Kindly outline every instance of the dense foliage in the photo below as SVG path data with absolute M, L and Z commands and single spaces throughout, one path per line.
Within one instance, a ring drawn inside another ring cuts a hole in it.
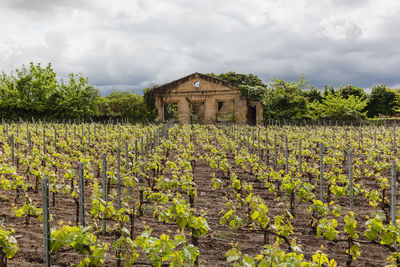
M 400 92 L 396 89 L 391 89 L 383 85 L 375 85 L 369 95 L 363 88 L 351 85 L 335 88 L 332 86 L 326 86 L 321 90 L 311 84 L 302 77 L 297 81 L 287 81 L 275 78 L 271 79 L 269 83 L 265 84 L 258 76 L 251 74 L 243 74 L 232 72 L 217 74 L 212 73 L 208 75 L 225 80 L 238 85 L 243 96 L 250 100 L 262 100 L 265 123 L 269 120 L 274 120 L 297 121 L 306 119 L 309 120 L 363 120 L 369 117 L 386 116 L 384 117 L 393 116 L 400 111 Z
M 46 66 L 31 63 L 27 66 L 24 65 L 9 74 L 2 72 L 0 76 L 0 117 L 13 120 L 23 119 L 70 120 L 88 120 L 127 119 L 132 122 L 153 122 L 157 113 L 152 87 L 143 90 L 144 97 L 132 91 L 114 91 L 106 96 L 102 96 L 97 88 L 89 84 L 89 79 L 81 74 L 72 73 L 68 75 L 67 81 L 59 80 L 50 63 Z M 326 85 L 323 91 L 312 85 L 302 77 L 297 81 L 291 81 L 274 78 L 266 85 L 257 75 L 237 73 L 231 71 L 219 74 L 210 73 L 209 75 L 238 85 L 241 94 L 249 100 L 262 100 L 265 123 L 269 120 L 283 120 L 290 121 L 327 119 L 332 120 L 360 120 L 377 117 L 394 117 L 400 110 L 400 93 L 398 89 L 391 89 L 384 85 L 375 85 L 369 94 L 364 89 L 352 85 L 336 88 Z
M 271 119 L 285 120 L 289 119 L 295 120 L 302 119 L 308 112 L 308 107 L 306 98 L 302 94 L 302 89 L 307 86 L 307 82 L 303 78 L 296 82 L 290 82 L 277 79 L 273 79 L 270 85 L 266 95 L 262 100 L 263 104 L 264 112 L 264 117 L 266 120 Z
M 18 118 L 27 119 L 36 118 L 53 120 L 58 119 L 90 119 L 127 118 L 133 121 L 139 121 L 144 122 L 152 117 L 144 101 L 143 96 L 129 92 L 114 92 L 105 97 L 101 96 L 98 89 L 89 84 L 88 78 L 80 74 L 69 73 L 68 82 L 57 80 L 57 75 L 50 63 L 44 67 L 40 64 L 30 63 L 28 66 L 23 65 L 21 69 L 17 69 L 13 72 L 9 74 L 3 72 L 0 76 L 0 117 L 8 119 L 18 120 Z
M 229 82 L 235 84 L 239 85 L 256 86 L 266 87 L 266 86 L 263 82 L 257 75 L 249 74 L 245 74 L 237 73 L 230 71 L 231 72 L 223 73 L 217 75 L 213 73 L 207 74 L 209 75 Z
M 335 93 L 330 93 L 319 102 L 315 100 L 311 104 L 310 102 L 311 113 L 315 118 L 332 119 L 342 119 L 344 120 L 349 119 L 360 118 L 364 119 L 366 116 L 366 112 L 362 112 L 367 104 L 367 99 L 362 100 L 360 96 L 350 95 L 346 98 L 339 92 Z

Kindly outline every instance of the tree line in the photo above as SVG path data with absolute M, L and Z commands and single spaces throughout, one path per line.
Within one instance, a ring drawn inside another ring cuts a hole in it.
M 155 113 L 148 109 L 144 101 L 144 97 L 134 92 L 122 91 L 114 91 L 106 96 L 102 96 L 97 88 L 89 84 L 88 78 L 81 74 L 73 73 L 69 73 L 67 81 L 57 81 L 57 75 L 50 63 L 46 67 L 40 64 L 35 64 L 31 62 L 28 67 L 24 65 L 20 68 L 8 74 L 3 71 L 0 76 L 0 117 L 11 120 L 26 119 L 66 120 L 70 119 L 89 120 L 101 120 L 123 118 L 135 122 L 147 122 L 153 120 Z
M 335 88 L 332 86 L 326 86 L 320 89 L 312 85 L 303 77 L 296 81 L 288 81 L 274 78 L 266 85 L 258 76 L 251 74 L 243 74 L 232 72 L 228 72 L 217 75 L 212 73 L 209 75 L 237 84 L 243 95 L 250 99 L 256 99 L 262 102 L 265 121 L 272 120 L 298 121 L 303 120 L 364 120 L 370 118 L 387 118 L 397 116 L 400 112 L 400 89 L 392 89 L 385 85 L 374 85 L 369 94 L 362 88 L 351 85 L 342 86 Z
M 138 94 L 133 91 L 114 91 L 106 96 L 102 96 L 97 88 L 89 84 L 88 78 L 81 74 L 73 73 L 69 74 L 67 81 L 57 79 L 57 75 L 50 63 L 45 66 L 31 62 L 28 66 L 22 65 L 22 67 L 8 74 L 2 72 L 0 76 L 0 117 L 13 120 L 24 119 L 31 119 L 62 120 L 67 119 L 103 120 L 120 118 L 128 119 L 132 122 L 153 122 L 157 113 L 151 93 L 151 88 L 144 89 L 144 96 Z M 268 83 L 264 83 L 257 75 L 229 72 L 220 74 L 209 73 L 207 74 L 238 85 L 242 94 L 249 99 L 262 101 L 265 121 L 272 120 L 298 121 L 303 120 L 361 120 L 369 118 L 388 117 L 393 117 L 400 113 L 400 90 L 390 88 L 384 85 L 377 85 L 373 86 L 370 93 L 359 87 L 348 85 L 336 88 L 332 86 L 326 86 L 321 89 L 312 85 L 303 77 L 296 81 L 287 81 L 280 79 L 273 79 Z

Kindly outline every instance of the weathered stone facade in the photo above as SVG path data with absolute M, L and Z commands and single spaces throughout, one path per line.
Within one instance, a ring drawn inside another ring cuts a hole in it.
M 261 101 L 248 101 L 240 92 L 237 85 L 219 79 L 214 77 L 198 73 L 194 73 L 174 81 L 155 88 L 153 90 L 155 100 L 155 104 L 158 110 L 158 115 L 156 120 L 162 122 L 166 120 L 165 106 L 168 104 L 177 104 L 177 120 L 181 123 L 189 123 L 194 120 L 200 123 L 212 123 L 220 120 L 225 121 L 232 121 L 239 124 L 251 123 L 262 124 L 263 117 Z

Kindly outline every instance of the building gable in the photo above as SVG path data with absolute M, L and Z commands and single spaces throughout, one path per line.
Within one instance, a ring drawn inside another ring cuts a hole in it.
M 182 93 L 186 92 L 207 91 L 219 91 L 234 90 L 238 90 L 238 86 L 229 82 L 207 75 L 196 72 L 192 74 L 155 88 L 153 90 L 154 94 L 165 94 L 182 92 Z

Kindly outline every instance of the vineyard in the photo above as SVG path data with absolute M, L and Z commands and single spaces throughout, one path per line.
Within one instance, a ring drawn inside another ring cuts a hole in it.
M 342 126 L 270 125 L 266 127 L 195 125 L 156 125 L 144 126 L 125 123 L 51 123 L 21 121 L 17 123 L 3 123 L 0 136 L 0 266 L 139 266 L 400 266 L 400 233 L 396 204 L 399 142 L 396 142 L 396 128 L 379 126 Z

